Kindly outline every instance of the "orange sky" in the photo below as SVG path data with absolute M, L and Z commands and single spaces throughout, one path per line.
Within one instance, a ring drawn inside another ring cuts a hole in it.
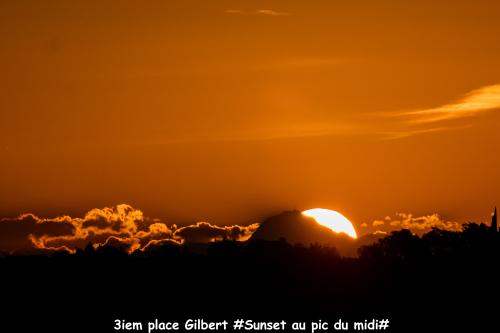
M 500 129 L 500 3 L 493 1 L 423 1 L 413 4 L 402 1 L 197 1 L 8 1 L 0 2 L 0 190 L 0 215 L 5 216 L 29 211 L 42 215 L 81 214 L 92 208 L 127 203 L 154 217 L 179 224 L 203 220 L 221 224 L 247 224 L 283 210 L 322 207 L 339 210 L 358 226 L 400 212 L 422 215 L 438 213 L 450 221 L 486 220 L 493 204 L 500 204 Z

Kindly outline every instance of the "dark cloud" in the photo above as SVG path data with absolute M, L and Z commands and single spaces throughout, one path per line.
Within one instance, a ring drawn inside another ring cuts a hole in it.
M 151 252 L 160 249 L 164 249 L 168 245 L 177 247 L 177 246 L 181 244 L 180 242 L 173 239 L 163 239 L 159 240 L 152 240 L 141 249 L 146 252 Z
M 91 209 L 83 218 L 66 216 L 51 218 L 41 218 L 31 214 L 24 214 L 16 218 L 0 220 L 0 251 L 10 253 L 24 253 L 36 250 L 65 250 L 72 252 L 79 248 L 83 248 L 91 242 L 95 248 L 106 245 L 115 246 L 131 252 L 168 243 L 180 245 L 184 242 L 209 242 L 220 239 L 247 240 L 257 228 L 256 224 L 248 226 L 225 226 L 221 227 L 205 222 L 200 222 L 194 225 L 179 228 L 175 225 L 170 226 L 155 219 L 146 218 L 141 211 L 125 204 L 99 209 Z
M 207 222 L 198 222 L 197 224 L 180 228 L 174 232 L 174 237 L 185 240 L 187 242 L 210 242 L 223 239 L 234 240 L 245 240 L 249 238 L 258 227 L 258 224 L 254 224 L 247 226 L 240 226 L 236 225 L 230 226 L 221 226 L 213 225 Z
M 3 251 L 10 252 L 21 249 L 24 250 L 31 249 L 33 244 L 30 238 L 34 238 L 49 234 L 56 237 L 60 237 L 73 234 L 75 231 L 75 227 L 67 217 L 62 217 L 48 220 L 40 218 L 32 214 L 25 214 L 13 219 L 5 218 L 0 220 L 0 250 Z

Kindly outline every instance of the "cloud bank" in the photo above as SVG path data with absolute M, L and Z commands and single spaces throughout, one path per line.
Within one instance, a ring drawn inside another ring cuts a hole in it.
M 158 220 L 145 217 L 141 211 L 125 204 L 99 209 L 91 209 L 83 218 L 66 216 L 51 218 L 42 218 L 32 214 L 24 214 L 16 218 L 6 218 L 0 219 L 0 251 L 10 253 L 26 253 L 40 251 L 47 251 L 64 250 L 72 252 L 79 248 L 84 248 L 88 243 L 93 243 L 95 247 L 106 245 L 113 245 L 123 247 L 130 253 L 136 250 L 143 250 L 156 244 L 163 243 L 181 244 L 185 242 L 209 242 L 225 239 L 241 241 L 247 240 L 257 228 L 259 224 L 254 224 L 247 226 L 221 226 L 213 225 L 207 222 L 199 222 L 193 225 L 182 227 L 174 225 L 168 225 Z

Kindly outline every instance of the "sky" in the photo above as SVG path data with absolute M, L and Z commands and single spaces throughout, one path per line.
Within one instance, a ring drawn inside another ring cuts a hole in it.
M 217 225 L 248 225 L 285 210 L 321 207 L 340 211 L 358 228 L 382 221 L 395 221 L 400 216 L 440 216 L 446 221 L 487 221 L 494 204 L 500 204 L 500 130 L 500 3 L 496 1 L 421 1 L 414 3 L 403 1 L 72 1 L 1 1 L 0 10 L 0 216 L 12 217 L 28 212 L 47 217 L 64 215 L 81 216 L 92 209 L 127 204 L 143 212 L 147 216 L 183 226 L 204 220 Z

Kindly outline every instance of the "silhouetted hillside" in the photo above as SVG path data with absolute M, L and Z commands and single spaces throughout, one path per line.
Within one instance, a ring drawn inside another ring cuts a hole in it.
M 285 238 L 291 244 L 300 244 L 307 246 L 314 244 L 320 244 L 324 246 L 335 247 L 344 255 L 354 255 L 357 247 L 357 241 L 343 233 L 337 233 L 328 228 L 317 223 L 313 218 L 305 216 L 299 211 L 288 211 L 269 218 L 262 222 L 251 238 L 253 240 L 266 240 L 273 241 Z

